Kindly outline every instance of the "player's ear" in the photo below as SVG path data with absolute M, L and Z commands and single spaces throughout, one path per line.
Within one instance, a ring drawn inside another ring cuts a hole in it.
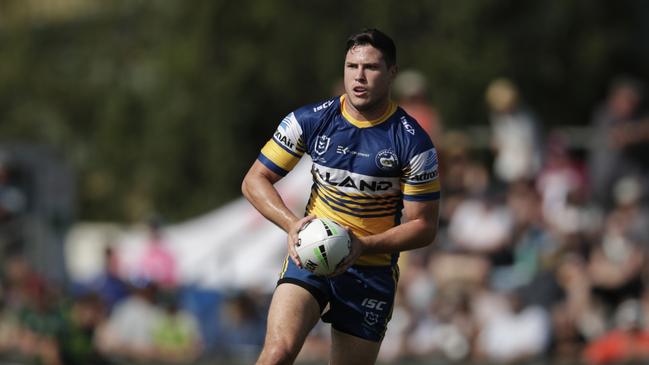
M 398 65 L 394 64 L 396 65 L 391 66 L 388 71 L 389 71 L 391 80 L 392 80 L 393 82 L 397 75 L 399 70 L 398 69 Z

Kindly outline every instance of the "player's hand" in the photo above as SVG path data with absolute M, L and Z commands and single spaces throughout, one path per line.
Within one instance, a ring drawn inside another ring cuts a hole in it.
M 307 223 L 316 218 L 316 215 L 310 215 L 295 222 L 290 229 L 288 233 L 287 244 L 288 242 L 288 254 L 297 267 L 301 268 L 302 266 L 299 257 L 297 253 L 296 246 L 298 242 L 298 233 Z
M 350 247 L 351 245 L 350 253 L 346 256 L 344 260 L 339 263 L 335 271 L 326 277 L 331 277 L 336 276 L 344 272 L 355 263 L 357 259 L 361 256 L 364 250 L 364 246 L 362 242 L 358 237 L 354 235 L 350 229 L 346 227 L 346 229 L 350 237 L 351 241 Z

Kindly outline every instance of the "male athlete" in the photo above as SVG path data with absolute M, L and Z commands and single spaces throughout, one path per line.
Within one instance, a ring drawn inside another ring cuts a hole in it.
M 437 231 L 439 190 L 437 152 L 426 132 L 409 116 L 390 99 L 390 87 L 397 73 L 395 45 L 389 37 L 376 29 L 368 29 L 350 37 L 347 43 L 344 67 L 344 95 L 297 109 L 285 117 L 244 178 L 242 186 L 243 194 L 263 215 L 288 233 L 288 254 L 270 305 L 265 343 L 257 364 L 293 364 L 309 332 L 321 317 L 332 326 L 332 345 L 330 359 L 331 365 L 374 364 L 392 311 L 398 275 L 397 259 L 399 252 L 425 246 L 433 242 Z M 351 253 L 330 277 L 318 277 L 303 269 L 295 248 L 299 228 L 315 217 L 328 217 L 347 227 L 352 237 Z M 311 156 L 313 184 L 305 215 L 301 219 L 288 209 L 273 185 L 292 169 L 305 152 Z M 402 208 L 405 215 L 404 223 L 400 224 Z

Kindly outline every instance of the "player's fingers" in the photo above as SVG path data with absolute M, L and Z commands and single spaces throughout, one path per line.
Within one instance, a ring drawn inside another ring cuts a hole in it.
M 309 222 L 315 219 L 317 217 L 314 215 L 310 215 L 300 219 L 297 223 L 298 231 L 299 231 L 304 228 L 305 225 Z
M 300 261 L 298 256 L 296 255 L 290 255 L 291 259 L 298 268 L 301 268 L 302 266 L 301 262 Z
M 297 252 L 296 247 L 299 243 L 298 233 L 307 223 L 316 218 L 313 214 L 300 219 L 294 224 L 293 229 L 289 232 L 288 237 L 288 253 L 291 259 L 297 267 L 301 268 L 302 266 L 299 256 Z
M 327 277 L 331 277 L 339 275 L 346 271 L 351 265 L 352 263 L 351 254 L 347 256 L 337 265 L 335 270 L 329 275 L 327 275 Z
M 289 256 L 296 266 L 301 268 L 302 267 L 301 262 L 294 245 L 289 244 L 288 251 Z

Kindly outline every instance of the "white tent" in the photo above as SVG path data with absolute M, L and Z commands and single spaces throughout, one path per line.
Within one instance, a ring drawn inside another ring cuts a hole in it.
M 281 266 L 286 255 L 286 234 L 259 214 L 245 199 L 242 197 L 205 215 L 163 228 L 163 233 L 167 247 L 176 259 L 179 278 L 182 283 L 195 285 L 207 289 L 223 290 L 250 287 L 270 291 L 274 288 Z M 70 277 L 79 282 L 86 281 L 101 271 L 103 263 L 103 246 L 108 243 L 106 237 L 110 235 L 110 243 L 114 244 L 121 262 L 121 268 L 125 276 L 137 271 L 138 258 L 147 240 L 146 231 L 141 227 L 122 228 L 112 225 L 83 223 L 72 229 L 66 243 L 66 260 Z M 298 216 L 302 215 L 308 196 L 311 182 L 310 169 L 311 161 L 305 157 L 289 174 L 276 185 L 285 202 Z

